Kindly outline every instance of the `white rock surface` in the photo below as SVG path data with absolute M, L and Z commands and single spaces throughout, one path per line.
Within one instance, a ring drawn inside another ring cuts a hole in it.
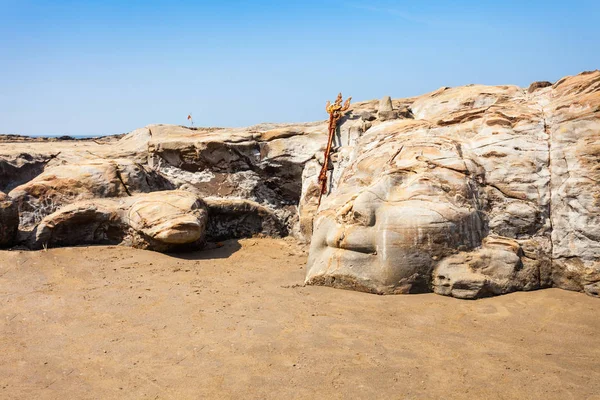
M 415 99 L 409 106 L 414 119 L 404 118 L 381 123 L 377 120 L 361 137 L 339 183 L 324 200 L 316 215 L 306 282 L 380 293 L 400 293 L 432 290 L 444 294 L 470 298 L 512 291 L 554 286 L 597 294 L 600 278 L 600 72 L 595 71 L 563 79 L 551 86 L 539 85 L 529 91 L 513 86 L 492 87 L 477 85 L 455 88 L 443 88 Z M 525 247 L 515 253 L 485 247 L 488 238 Z M 470 289 L 458 289 L 470 281 Z

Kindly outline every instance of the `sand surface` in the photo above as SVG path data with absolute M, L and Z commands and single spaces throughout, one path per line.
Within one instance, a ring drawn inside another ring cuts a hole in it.
M 222 248 L 183 255 L 169 255 L 118 247 L 77 247 L 35 252 L 0 251 L 0 399 L 262 399 L 377 399 L 600 399 L 600 300 L 578 293 L 552 289 L 466 302 L 436 295 L 380 296 L 321 287 L 302 287 L 306 254 L 290 240 L 252 239 L 226 242 Z

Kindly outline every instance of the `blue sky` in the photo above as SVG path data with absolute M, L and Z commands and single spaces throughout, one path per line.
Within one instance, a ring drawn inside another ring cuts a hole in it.
M 0 0 L 0 133 L 41 134 L 110 134 L 126 132 L 151 123 L 185 124 L 187 114 L 191 112 L 197 126 L 241 126 L 264 122 L 288 122 L 324 119 L 324 103 L 341 91 L 357 100 L 418 95 L 445 86 L 456 86 L 470 83 L 527 85 L 534 80 L 554 81 L 563 76 L 600 68 L 600 1 L 420 1 L 194 1 L 52 1 Z

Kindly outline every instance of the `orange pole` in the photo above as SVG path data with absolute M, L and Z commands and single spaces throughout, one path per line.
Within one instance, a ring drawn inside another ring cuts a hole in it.
M 318 203 L 320 205 L 322 195 L 327 191 L 327 174 L 328 168 L 331 149 L 336 127 L 337 118 L 334 117 L 335 112 L 330 114 L 328 132 L 329 133 L 327 146 L 324 154 L 324 158 L 323 165 L 318 178 L 320 185 L 320 193 Z

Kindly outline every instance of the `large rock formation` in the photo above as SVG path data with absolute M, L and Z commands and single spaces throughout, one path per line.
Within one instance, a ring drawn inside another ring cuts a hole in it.
M 464 299 L 553 286 L 599 295 L 600 283 L 600 71 L 564 78 L 555 83 L 535 82 L 530 87 L 473 85 L 441 89 L 419 97 L 356 102 L 341 120 L 336 131 L 330 165 L 329 189 L 319 206 L 318 176 L 327 139 L 327 121 L 295 124 L 263 124 L 245 128 L 191 128 L 169 125 L 150 125 L 123 136 L 84 140 L 31 140 L 21 137 L 0 137 L 0 189 L 10 194 L 0 220 L 3 228 L 0 245 L 25 244 L 34 248 L 85 243 L 118 243 L 162 251 L 201 247 L 203 241 L 258 235 L 284 236 L 290 234 L 311 245 L 306 282 L 384 294 L 432 291 Z M 19 235 L 15 238 L 15 206 L 20 216 Z
M 447 88 L 413 99 L 409 107 L 413 115 L 386 122 L 375 121 L 357 141 L 339 182 L 324 200 L 316 216 L 307 273 L 307 283 L 328 285 L 377 293 L 406 293 L 432 290 L 441 294 L 467 298 L 554 286 L 596 294 L 600 284 L 600 223 L 600 72 L 596 71 L 562 79 L 552 86 L 540 85 L 529 92 L 514 86 L 493 87 L 474 85 L 452 89 Z

